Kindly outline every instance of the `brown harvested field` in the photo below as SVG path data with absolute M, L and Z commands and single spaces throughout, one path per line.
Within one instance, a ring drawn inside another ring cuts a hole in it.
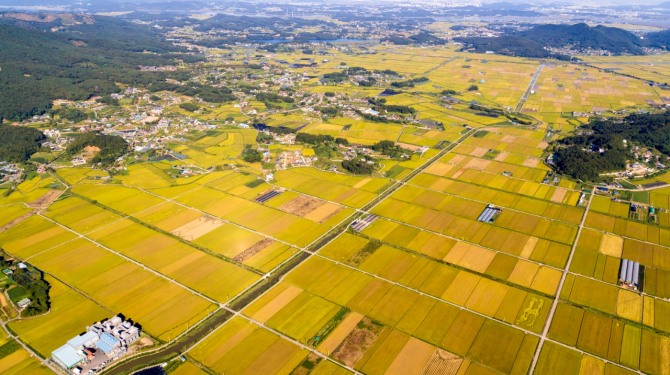
M 444 176 L 445 175 L 449 172 L 455 167 L 454 165 L 440 162 L 436 162 L 431 165 L 427 168 L 426 168 L 425 172 L 428 173 L 440 176 Z
M 326 202 L 325 204 L 317 208 L 303 217 L 306 219 L 311 220 L 315 222 L 322 223 L 340 211 L 342 207 L 334 203 Z
M 502 162 L 506 159 L 505 158 L 511 153 L 505 151 L 501 152 L 498 155 L 497 154 L 493 160 L 501 162 Z
M 540 159 L 533 157 L 527 157 L 522 164 L 523 166 L 533 168 L 537 166 L 540 162 Z
M 343 320 L 327 337 L 318 347 L 318 350 L 328 355 L 334 351 L 349 335 L 356 327 L 363 317 L 362 314 L 355 312 L 350 312 Z
M 193 241 L 202 236 L 216 229 L 225 223 L 219 219 L 206 217 L 203 216 L 179 227 L 172 231 L 172 234 L 176 235 L 184 239 L 189 241 Z
M 506 135 L 501 138 L 502 143 L 503 142 L 510 143 L 514 143 L 516 139 L 516 137 L 512 135 Z
M 269 238 L 265 238 L 250 247 L 237 255 L 232 259 L 239 262 L 243 262 L 264 249 L 275 241 Z
M 453 354 L 438 348 L 433 354 L 421 373 L 423 375 L 456 375 L 463 361 L 463 359 Z
M 466 168 L 461 168 L 453 174 L 450 178 L 455 180 L 466 171 Z
M 476 147 L 470 154 L 471 156 L 480 157 L 484 156 L 488 151 L 489 150 L 483 147 Z
M 465 168 L 481 170 L 486 170 L 487 167 L 491 164 L 490 160 L 483 159 L 473 158 L 465 165 Z
M 59 197 L 62 193 L 62 191 L 58 190 L 50 190 L 39 198 L 29 204 L 30 207 L 36 208 L 41 207 L 45 207 L 49 205 Z
M 420 373 L 425 367 L 435 352 L 435 347 L 415 338 L 410 338 L 408 341 L 386 371 L 384 375 L 393 375 L 416 374 Z
M 539 240 L 539 238 L 535 237 L 530 237 L 527 241 L 522 251 L 519 256 L 525 259 L 529 259 Z
M 464 160 L 469 159 L 469 157 L 463 154 L 454 154 L 448 161 L 450 164 L 461 165 Z
M 556 203 L 562 203 L 568 191 L 565 189 L 558 187 L 554 192 L 550 200 Z
M 286 212 L 297 216 L 302 217 L 313 211 L 319 207 L 325 204 L 325 202 L 321 200 L 307 196 L 301 195 L 282 205 L 280 209 Z
M 443 259 L 446 263 L 447 262 L 455 264 L 459 264 L 460 260 L 464 257 L 465 254 L 475 247 L 474 245 L 471 245 L 464 242 L 457 242 L 448 252 Z
M 619 236 L 607 233 L 602 236 L 602 238 L 599 249 L 600 253 L 614 257 L 620 258 L 622 254 L 624 239 Z
M 397 142 L 396 145 L 403 148 L 413 152 L 415 152 L 421 148 L 421 146 L 419 146 L 411 144 L 399 142 Z
M 367 317 L 366 317 L 360 321 L 364 324 L 357 325 L 355 329 L 348 335 L 342 343 L 335 351 L 332 356 L 335 359 L 349 366 L 353 366 L 361 358 L 365 352 L 375 341 L 384 328 L 375 324 Z
M 291 302 L 295 298 L 303 292 L 303 289 L 292 285 L 289 285 L 287 289 L 282 292 L 275 298 L 260 309 L 254 314 L 253 313 L 252 318 L 261 322 L 265 322 L 269 319 L 280 310 Z
M 86 146 L 83 151 L 82 157 L 86 160 L 89 161 L 98 154 L 101 150 L 99 147 L 93 146 Z

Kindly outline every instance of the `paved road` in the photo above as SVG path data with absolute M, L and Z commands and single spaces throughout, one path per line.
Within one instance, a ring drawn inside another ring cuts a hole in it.
M 538 79 L 545 64 L 541 64 L 538 68 L 526 91 L 524 93 L 515 110 L 515 112 L 520 113 L 529 95 L 536 83 L 537 79 Z
M 591 203 L 595 194 L 591 194 L 578 229 L 578 231 L 560 280 L 556 294 L 550 310 L 541 336 L 532 361 L 530 371 L 530 375 L 534 374 L 542 347 L 544 343 L 547 339 L 547 335 L 550 327 L 559 301 L 563 286 L 569 272 L 569 270 L 577 245 L 579 239 L 587 217 Z

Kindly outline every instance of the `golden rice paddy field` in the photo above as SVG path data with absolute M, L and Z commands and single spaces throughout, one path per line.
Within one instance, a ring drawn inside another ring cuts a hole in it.
M 41 269 L 50 285 L 51 311 L 39 317 L 12 321 L 7 326 L 37 353 L 44 356 L 91 323 L 119 312 L 141 324 L 145 333 L 160 341 L 172 340 L 354 215 L 376 215 L 368 226 L 341 232 L 190 350 L 175 374 L 223 373 L 230 374 L 527 374 L 537 358 L 534 374 L 669 374 L 670 370 L 670 218 L 670 187 L 639 195 L 659 210 L 655 223 L 630 215 L 630 205 L 599 196 L 582 196 L 582 186 L 566 178 L 552 176 L 546 160 L 550 129 L 565 134 L 589 118 L 575 112 L 597 112 L 661 104 L 669 95 L 623 73 L 646 79 L 664 79 L 668 55 L 652 61 L 637 57 L 589 57 L 585 61 L 599 68 L 560 63 L 545 65 L 522 110 L 538 121 L 529 127 L 513 126 L 508 118 L 482 116 L 470 107 L 471 100 L 496 109 L 516 108 L 541 62 L 533 60 L 456 52 L 453 47 L 426 48 L 375 46 L 375 53 L 343 53 L 334 49 L 327 62 L 297 71 L 313 76 L 338 71 L 340 64 L 398 71 L 403 79 L 425 77 L 430 80 L 387 99 L 387 104 L 412 106 L 420 120 L 440 121 L 444 131 L 419 124 L 377 123 L 341 116 L 322 119 L 299 112 L 268 114 L 266 124 L 339 137 L 366 145 L 389 139 L 411 150 L 425 145 L 429 150 L 408 160 L 382 160 L 382 173 L 372 176 L 355 176 L 309 168 L 291 168 L 274 172 L 274 181 L 265 181 L 259 165 L 240 161 L 244 145 L 256 145 L 257 130 L 226 127 L 172 142 L 169 147 L 185 160 L 131 164 L 127 172 L 113 176 L 95 169 L 64 167 L 21 183 L 14 193 L 0 197 L 0 247 L 6 252 Z M 303 83 L 304 91 L 345 93 L 356 107 L 385 88 L 320 84 L 312 77 Z M 46 369 L 22 349 L 0 359 L 1 373 L 39 373 Z M 623 258 L 643 264 L 643 292 L 622 288 L 618 278 Z M 213 107 L 200 119 L 208 121 L 233 116 L 237 122 L 252 120 L 229 104 Z M 360 210 L 430 159 L 430 164 L 364 213 Z M 314 156 L 312 145 L 272 145 L 269 151 L 288 150 Z M 176 176 L 174 165 L 191 167 L 203 172 L 190 177 Z M 440 98 L 444 89 L 458 90 L 460 103 L 448 103 Z M 275 53 L 271 58 L 297 62 L 302 53 Z M 496 211 L 490 220 L 480 220 L 487 207 Z M 670 181 L 666 174 L 645 182 Z M 263 103 L 251 102 L 251 107 L 264 111 Z M 273 191 L 279 194 L 267 200 L 258 199 Z M 244 49 L 232 50 L 242 59 Z
M 664 104 L 657 91 L 644 82 L 636 79 L 603 72 L 593 68 L 565 64 L 544 67 L 532 93 L 529 97 L 523 109 L 526 113 L 543 112 L 599 112 L 629 108 L 640 105 L 645 106 L 652 104 Z

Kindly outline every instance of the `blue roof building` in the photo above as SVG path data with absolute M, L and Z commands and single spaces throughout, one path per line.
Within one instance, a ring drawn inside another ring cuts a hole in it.
M 100 335 L 100 339 L 97 343 L 97 347 L 101 350 L 106 354 L 110 354 L 114 349 L 120 345 L 120 341 L 110 334 L 106 332 L 104 332 Z

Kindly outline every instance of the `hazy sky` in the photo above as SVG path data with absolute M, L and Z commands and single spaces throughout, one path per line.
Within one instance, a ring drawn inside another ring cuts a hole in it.
M 503 2 L 536 4 L 547 3 L 560 3 L 573 4 L 596 5 L 648 5 L 659 4 L 670 0 L 592 0 L 588 1 L 578 0 L 480 0 L 476 1 L 460 0 L 419 0 L 420 4 L 429 2 L 442 4 L 475 5 L 485 3 Z M 9 6 L 28 6 L 51 5 L 69 5 L 77 3 L 82 4 L 95 4 L 98 0 L 0 0 L 0 5 Z M 331 2 L 328 0 L 246 0 L 250 2 L 279 3 L 292 3 L 303 2 L 312 3 Z M 185 0 L 104 0 L 104 2 L 119 3 L 141 3 L 154 2 L 187 1 Z M 226 0 L 194 0 L 197 1 L 223 3 L 229 2 Z M 408 2 L 399 0 L 375 0 L 383 3 L 395 2 Z M 353 3 L 364 1 L 368 4 L 369 0 L 349 0 Z M 346 0 L 338 0 L 338 2 L 346 2 Z

